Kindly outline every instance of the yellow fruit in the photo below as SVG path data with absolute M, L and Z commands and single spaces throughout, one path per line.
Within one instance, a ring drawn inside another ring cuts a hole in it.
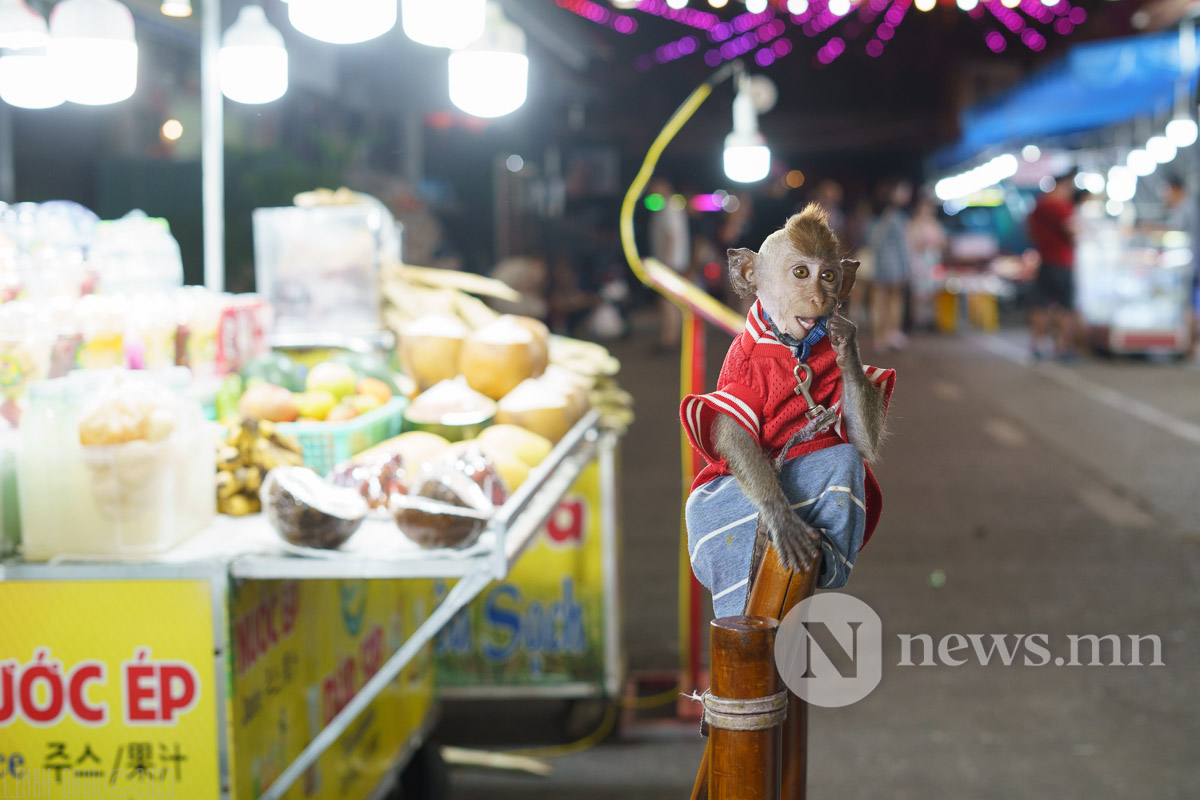
M 333 407 L 324 419 L 329 422 L 345 421 L 357 417 L 359 413 L 352 403 L 344 400 Z
M 283 387 L 264 383 L 254 385 L 247 389 L 239 401 L 239 411 L 243 416 L 275 422 L 290 422 L 296 420 L 299 414 L 295 399 L 290 391 Z
M 312 367 L 306 379 L 306 390 L 311 391 L 327 391 L 339 400 L 355 393 L 357 377 L 353 369 L 347 365 L 334 362 L 324 362 Z
M 372 395 L 360 394 L 346 398 L 345 402 L 350 405 L 361 415 L 380 407 L 382 403 L 378 396 Z
M 517 425 L 505 424 L 497 424 L 485 429 L 477 439 L 484 451 L 494 458 L 498 458 L 501 454 L 521 461 L 528 467 L 534 467 L 541 463 L 552 448 L 552 443 L 545 437 Z
M 514 492 L 525 480 L 530 472 L 530 467 L 520 459 L 484 449 L 485 453 L 491 457 L 496 470 L 510 493 Z
M 338 402 L 338 398 L 329 391 L 321 390 L 313 390 L 295 395 L 297 408 L 301 417 L 311 420 L 324 420 Z
M 414 321 L 401 332 L 398 354 L 404 372 L 415 380 L 420 391 L 457 375 L 460 351 L 464 339 L 468 332 L 466 326 L 456 319 L 448 316 L 431 315 Z
M 352 459 L 357 463 L 369 463 L 384 455 L 397 454 L 401 455 L 407 465 L 418 465 L 432 460 L 438 456 L 442 450 L 449 446 L 449 442 L 444 438 L 435 434 L 421 431 L 410 431 L 397 436 L 358 454 Z
M 464 341 L 460 352 L 458 366 L 471 388 L 495 400 L 505 396 L 523 381 L 533 376 L 538 363 L 540 350 L 534 334 L 512 317 L 501 317 L 469 335 Z
M 499 402 L 495 419 L 496 423 L 519 425 L 556 443 L 573 425 L 571 401 L 558 387 L 530 379 L 522 383 Z
M 356 388 L 359 395 L 373 397 L 379 400 L 377 405 L 385 404 L 390 401 L 392 397 L 392 392 L 390 387 L 383 381 L 376 378 L 367 377 L 360 380 Z

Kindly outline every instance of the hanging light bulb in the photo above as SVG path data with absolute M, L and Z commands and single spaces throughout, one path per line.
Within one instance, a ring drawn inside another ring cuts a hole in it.
M 1198 133 L 1197 123 L 1185 112 L 1180 111 L 1166 126 L 1165 133 L 1168 140 L 1178 148 L 1188 147 L 1197 141 Z
M 318 40 L 335 44 L 353 44 L 373 39 L 387 32 L 395 25 L 397 14 L 397 0 L 289 0 L 288 5 L 289 20 L 296 30 Z
M 850 12 L 851 8 L 850 0 L 829 0 L 828 7 L 829 12 L 838 17 L 844 16 Z
M 749 76 L 743 73 L 737 77 L 737 90 L 733 104 L 733 131 L 726 137 L 723 157 L 725 174 L 731 180 L 744 183 L 756 182 L 766 177 L 770 170 L 771 156 L 765 138 L 759 131 L 757 113 L 751 91 Z
M 0 99 L 12 106 L 29 109 L 42 109 L 55 107 L 65 102 L 64 85 L 58 63 L 47 55 L 44 49 L 40 51 L 26 51 L 6 54 L 0 57 Z
M 1162 164 L 1171 162 L 1177 156 L 1177 147 L 1165 136 L 1153 136 L 1147 142 L 1145 149 L 1157 163 Z
M 449 96 L 454 105 L 463 111 L 477 117 L 492 118 L 506 115 L 520 108 L 526 100 L 528 79 L 528 59 L 525 53 L 525 36 L 522 30 L 506 18 L 499 4 L 493 0 L 487 3 L 487 17 L 483 36 L 469 47 L 452 52 L 449 57 Z
M 180 18 L 192 17 L 193 11 L 191 0 L 162 0 L 160 7 L 160 11 L 163 15 Z
M 48 40 L 47 26 L 44 18 L 23 0 L 0 0 L 0 48 L 14 49 L 37 48 L 45 47 Z
M 914 4 L 919 11 L 926 12 L 933 10 L 936 6 L 936 0 L 915 0 Z
M 471 44 L 482 35 L 486 16 L 486 0 L 401 0 L 401 6 L 403 30 L 408 37 L 415 42 L 429 46 L 459 49 Z
M 746 12 L 756 14 L 766 11 L 768 5 L 767 0 L 746 0 Z
M 1138 148 L 1131 151 L 1127 158 L 1127 165 L 1134 174 L 1140 177 L 1144 177 L 1153 173 L 1157 167 L 1157 163 L 1147 150 Z
M 283 95 L 288 87 L 288 56 L 281 33 L 269 23 L 262 6 L 248 5 L 243 7 L 234 23 L 224 32 L 219 57 L 220 86 L 224 95 L 234 101 L 247 104 L 260 104 L 274 101 Z
M 666 4 L 671 8 L 676 10 L 684 8 L 688 5 L 688 0 L 666 0 Z
M 49 26 L 50 33 L 49 56 L 57 62 L 65 83 L 66 100 L 87 105 L 105 105 L 125 100 L 133 94 L 137 86 L 138 50 L 134 37 L 134 22 L 129 9 L 117 0 L 63 0 L 52 9 Z

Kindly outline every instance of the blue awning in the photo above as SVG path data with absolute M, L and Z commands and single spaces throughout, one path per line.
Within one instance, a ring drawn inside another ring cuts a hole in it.
M 1180 55 L 1180 37 L 1177 31 L 1076 45 L 1064 56 L 1041 68 L 1020 84 L 961 113 L 961 138 L 956 144 L 938 151 L 933 159 L 938 166 L 955 166 L 988 148 L 1009 143 L 1020 146 L 1033 140 L 1090 130 L 1123 122 L 1140 115 L 1161 112 L 1173 106 L 1176 82 L 1183 76 Z M 1187 77 L 1190 87 L 1195 85 L 1197 74 L 1194 69 Z

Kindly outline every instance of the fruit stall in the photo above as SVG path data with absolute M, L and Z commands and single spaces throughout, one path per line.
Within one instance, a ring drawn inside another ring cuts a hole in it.
M 180 285 L 170 254 L 147 257 L 148 268 L 114 286 L 110 266 L 85 257 L 51 289 L 31 284 L 30 256 L 0 218 L 0 281 L 8 292 L 0 307 L 0 522 L 4 533 L 0 573 L 0 776 L 31 796 L 343 797 L 385 795 L 423 744 L 436 717 L 437 696 L 612 696 L 620 685 L 616 496 L 617 445 L 631 414 L 629 397 L 615 382 L 619 365 L 602 346 L 552 335 L 541 322 L 492 311 L 488 299 L 513 297 L 512 289 L 485 278 L 403 265 L 394 224 L 367 197 L 313 205 L 255 212 L 256 260 L 261 295 L 233 295 Z M 302 239 L 329 227 L 321 248 L 267 235 L 296 222 Z M 315 298 L 332 295 L 359 309 L 352 324 Z M 69 209 L 84 240 L 90 230 L 83 210 Z M 43 213 L 62 216 L 65 209 L 32 208 L 20 224 Z M 163 242 L 161 223 L 138 228 Z

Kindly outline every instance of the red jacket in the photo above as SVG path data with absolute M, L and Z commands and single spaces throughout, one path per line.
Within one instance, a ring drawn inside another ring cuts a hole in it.
M 753 436 L 770 459 L 774 460 L 793 432 L 805 424 L 805 413 L 810 409 L 802 395 L 796 393 L 795 356 L 792 350 L 775 336 L 764 319 L 760 302 L 756 302 L 748 315 L 745 329 L 736 337 L 727 354 L 714 393 L 686 396 L 681 406 L 681 420 L 692 446 L 699 451 L 707 463 L 692 485 L 693 490 L 720 476 L 730 474 L 726 462 L 713 452 L 712 427 L 718 413 L 727 415 Z M 809 390 L 814 402 L 839 412 L 839 422 L 810 441 L 794 446 L 787 455 L 788 459 L 846 442 L 840 418 L 842 391 L 842 377 L 830 341 L 825 337 L 812 348 L 807 362 L 814 372 Z M 865 538 L 869 538 L 879 520 L 882 498 L 875 476 L 867 464 L 865 494 L 867 516 Z M 870 380 L 885 389 L 885 408 L 895 384 L 895 370 L 863 367 Z
M 1031 241 L 1040 254 L 1043 263 L 1051 266 L 1070 269 L 1074 264 L 1074 235 L 1069 224 L 1074 212 L 1073 204 L 1044 194 L 1038 200 L 1033 211 L 1029 215 L 1027 224 Z

